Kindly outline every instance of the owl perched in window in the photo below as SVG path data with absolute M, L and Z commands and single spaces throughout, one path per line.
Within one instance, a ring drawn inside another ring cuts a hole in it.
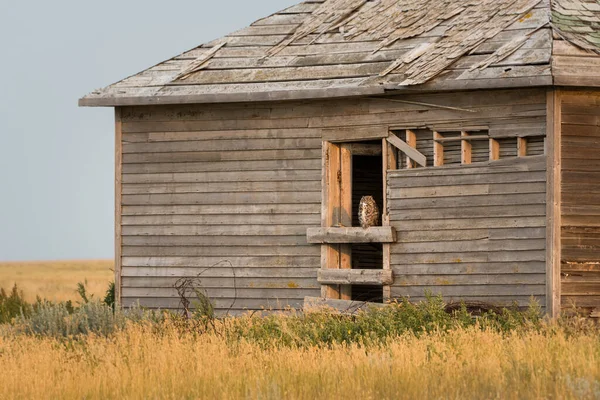
M 377 226 L 379 218 L 379 210 L 376 202 L 372 196 L 363 196 L 360 201 L 358 212 L 359 223 L 363 229 L 373 226 Z

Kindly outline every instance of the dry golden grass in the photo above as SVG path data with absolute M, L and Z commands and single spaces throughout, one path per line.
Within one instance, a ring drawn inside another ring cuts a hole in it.
M 97 296 L 102 296 L 106 290 L 109 282 L 113 279 L 113 260 L 74 260 L 71 261 L 10 262 L 0 262 L 0 287 L 10 289 L 15 283 L 24 291 L 25 297 L 28 301 L 34 301 L 37 296 L 55 301 L 77 300 L 78 296 L 76 292 L 77 283 L 87 280 L 87 286 L 88 292 Z
M 193 329 L 176 329 L 177 320 L 167 318 L 165 322 L 134 324 L 107 337 L 83 336 L 78 339 L 56 339 L 19 333 L 18 326 L 0 325 L 0 399 L 186 399 L 292 399 L 339 398 L 369 400 L 396 399 L 600 399 L 600 336 L 592 329 L 570 329 L 568 334 L 558 325 L 545 326 L 541 329 L 520 329 L 509 335 L 475 327 L 417 337 L 411 334 L 389 339 L 385 344 L 362 347 L 355 344 L 296 348 L 262 342 L 226 339 L 228 329 L 216 329 L 216 333 L 196 334 Z M 92 292 L 101 295 L 112 276 L 110 261 L 71 261 L 51 263 L 22 263 L 0 264 L 0 286 L 8 287 L 16 281 L 30 297 L 36 294 L 55 300 L 76 299 L 75 288 L 77 282 L 86 279 Z M 237 330 L 230 320 L 216 322 L 218 326 Z M 279 328 L 273 327 L 269 334 L 277 336 L 287 325 L 282 323 Z M 243 324 L 249 327 L 256 319 L 247 318 Z M 371 327 L 366 326 L 364 336 L 368 338 Z
M 329 349 L 295 349 L 291 348 L 265 349 L 246 343 L 229 343 L 217 336 L 182 333 L 167 327 L 158 332 L 149 327 L 132 326 L 110 338 L 89 337 L 80 342 L 67 343 L 45 338 L 0 336 L 0 399 L 29 398 L 100 399 L 111 398 L 146 399 L 232 399 L 249 398 L 272 399 L 307 399 L 324 398 L 371 399 L 600 399 L 600 338 L 592 334 L 577 335 L 528 333 L 504 336 L 500 334 L 472 329 L 415 338 L 409 335 L 392 340 L 385 347 L 366 349 L 355 346 L 335 346 Z

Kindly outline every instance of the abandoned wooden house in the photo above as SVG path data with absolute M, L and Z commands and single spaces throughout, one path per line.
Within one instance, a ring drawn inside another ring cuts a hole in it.
M 120 304 L 176 309 L 180 302 L 174 285 L 182 277 L 195 278 L 220 312 L 301 307 L 306 298 L 324 298 L 346 305 L 348 300 L 381 302 L 400 297 L 421 301 L 427 291 L 455 300 L 527 304 L 534 296 L 551 315 L 575 304 L 592 313 L 600 310 L 600 2 L 590 0 L 309 0 L 257 21 L 249 27 L 203 45 L 82 98 L 79 105 L 116 108 L 116 279 Z M 378 223 L 359 226 L 358 205 L 365 196 L 372 196 L 369 211 L 379 208 Z

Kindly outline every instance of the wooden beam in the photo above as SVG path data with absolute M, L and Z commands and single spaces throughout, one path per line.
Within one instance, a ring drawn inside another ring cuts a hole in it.
M 343 143 L 373 140 L 377 140 L 388 136 L 389 130 L 387 125 L 372 125 L 370 126 L 358 126 L 344 127 L 326 128 L 322 129 L 322 139 L 327 141 Z
M 352 162 L 352 144 L 341 144 L 340 155 L 341 155 L 340 162 L 341 177 L 340 184 L 340 225 L 351 227 L 352 225 Z M 339 268 L 348 270 L 352 269 L 352 248 L 351 244 L 340 244 L 340 261 Z M 340 288 L 340 299 L 345 300 L 351 300 L 352 287 L 348 285 L 342 285 Z
M 122 292 L 121 288 L 122 254 L 122 163 L 123 159 L 122 142 L 122 110 L 118 106 L 115 110 L 115 211 L 115 235 L 114 239 L 115 263 L 114 267 L 115 281 L 115 299 L 117 307 L 121 305 Z
M 388 207 L 387 184 L 387 178 L 389 166 L 389 162 L 388 162 L 390 146 L 392 146 L 384 139 L 382 139 L 382 166 L 383 188 L 383 201 L 381 213 L 382 215 L 381 217 L 382 225 L 389 225 L 389 211 Z
M 325 228 L 339 224 L 340 194 L 338 176 L 340 169 L 340 146 L 329 142 L 323 142 L 323 155 L 322 159 L 323 165 L 323 188 L 322 211 L 322 227 Z M 339 268 L 340 262 L 340 246 L 336 244 L 323 244 L 321 252 L 321 268 Z M 340 295 L 339 286 L 333 285 L 323 285 L 321 293 L 323 297 L 339 299 Z
M 341 146 L 336 144 L 330 143 L 330 151 L 328 155 L 329 166 L 328 171 L 329 173 L 327 187 L 329 193 L 327 210 L 330 217 L 330 222 L 328 226 L 341 226 Z
M 468 141 L 482 140 L 486 140 L 490 139 L 488 135 L 468 135 L 470 136 L 453 137 L 449 137 L 445 138 L 435 139 L 435 142 L 443 143 L 447 142 Z
M 518 157 L 523 157 L 527 156 L 527 138 L 525 137 L 518 137 L 517 140 L 517 153 Z
M 350 145 L 352 155 L 359 156 L 382 156 L 382 146 L 379 144 L 370 144 L 354 143 Z
M 362 269 L 339 270 L 329 269 L 323 269 L 318 271 L 318 281 L 323 284 L 357 285 L 371 285 L 380 286 L 393 284 L 393 275 L 392 270 Z
M 492 161 L 496 161 L 500 159 L 500 145 L 498 141 L 496 139 L 490 138 L 489 141 L 489 160 Z
M 444 147 L 442 143 L 438 141 L 444 138 L 443 137 L 439 132 L 435 131 L 434 130 L 433 135 L 434 143 L 433 141 L 434 153 L 434 166 L 440 166 L 444 165 Z
M 546 258 L 546 313 L 554 319 L 559 316 L 561 307 L 561 155 L 561 128 L 562 121 L 561 98 L 560 92 L 550 88 L 547 93 L 547 192 L 546 203 L 547 207 Z
M 340 148 L 340 175 L 338 176 L 339 190 L 339 223 L 336 225 L 349 227 L 352 226 L 352 153 L 350 144 L 343 144 Z
M 405 153 L 407 157 L 413 160 L 418 164 L 424 167 L 426 166 L 426 156 L 421 153 L 412 147 L 392 133 L 391 132 L 386 140 L 393 145 L 399 150 Z
M 372 227 L 365 229 L 359 227 L 353 228 L 349 227 L 307 228 L 307 242 L 313 244 L 330 244 L 369 243 L 392 243 L 396 241 L 396 232 L 394 228 L 390 226 Z
M 406 130 L 406 143 L 411 147 L 416 150 L 417 144 L 416 134 L 411 130 Z M 409 169 L 415 168 L 416 166 L 414 162 L 408 157 L 407 156 L 406 163 L 406 167 Z
M 472 145 L 468 139 L 469 135 L 467 132 L 463 131 L 461 133 L 461 138 L 464 140 L 461 140 L 461 164 L 471 164 L 472 162 Z
M 365 302 L 358 301 L 338 300 L 327 299 L 316 297 L 305 297 L 304 302 L 304 310 L 308 312 L 313 311 L 318 311 L 324 309 L 332 309 L 341 313 L 349 314 L 353 314 L 361 310 L 365 310 L 371 308 L 381 308 L 389 306 L 388 304 Z

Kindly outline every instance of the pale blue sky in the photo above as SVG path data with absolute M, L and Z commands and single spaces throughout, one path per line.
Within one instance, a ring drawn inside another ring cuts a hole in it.
M 16 1 L 0 0 L 0 187 L 0 261 L 61 259 L 108 258 L 113 257 L 113 191 L 114 158 L 113 109 L 77 108 L 78 98 L 93 90 L 107 85 L 198 45 L 243 27 L 257 19 L 294 4 L 300 0 L 239 0 L 205 1 L 107 0 L 95 2 L 68 0 L 42 1 Z

